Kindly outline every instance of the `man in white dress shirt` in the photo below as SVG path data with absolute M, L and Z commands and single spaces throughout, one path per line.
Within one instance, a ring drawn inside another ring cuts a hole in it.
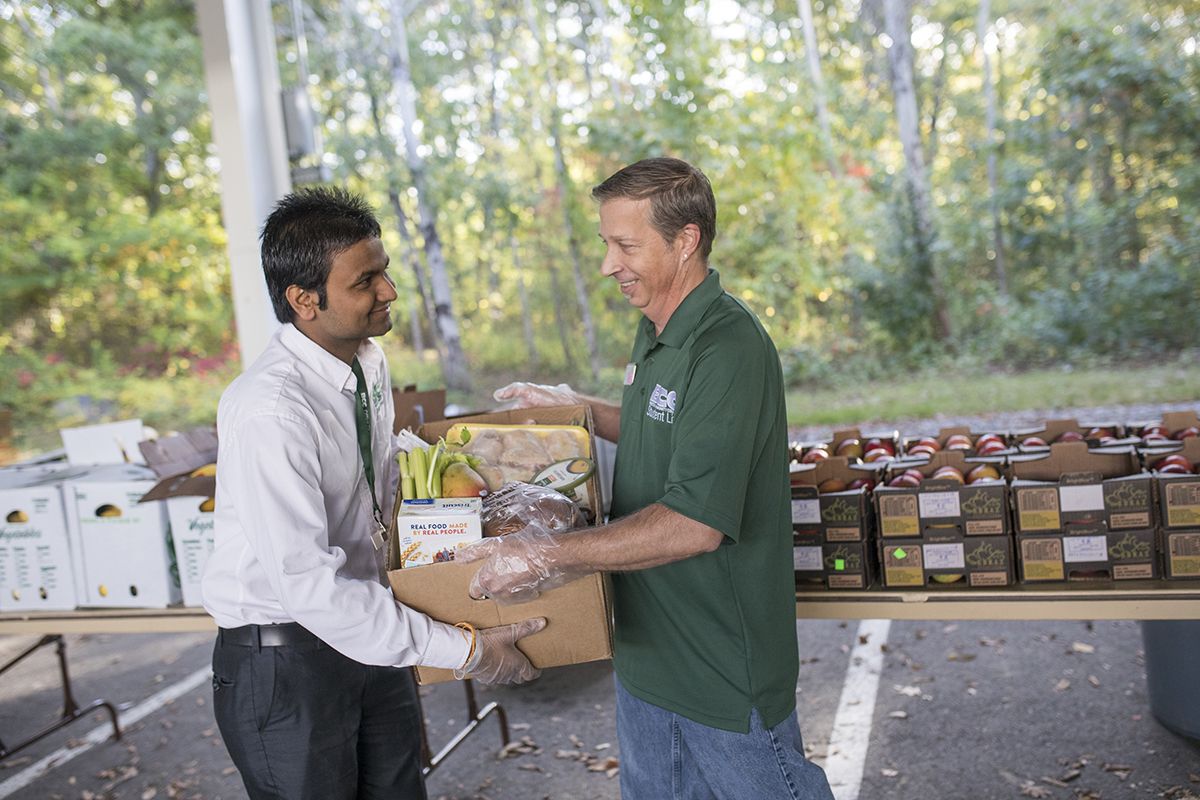
M 513 643 L 545 626 L 542 619 L 477 632 L 436 621 L 393 600 L 383 567 L 382 523 L 389 518 L 398 474 L 389 369 L 382 350 L 371 338 L 391 330 L 390 304 L 397 296 L 374 214 L 359 197 L 325 187 L 287 195 L 268 218 L 262 233 L 262 258 L 267 285 L 281 328 L 255 363 L 229 386 L 219 403 L 215 547 L 202 578 L 204 604 L 219 626 L 213 661 L 214 712 L 224 741 L 252 799 L 425 798 L 415 686 L 407 666 L 417 664 L 458 670 L 485 682 L 522 682 L 538 674 Z

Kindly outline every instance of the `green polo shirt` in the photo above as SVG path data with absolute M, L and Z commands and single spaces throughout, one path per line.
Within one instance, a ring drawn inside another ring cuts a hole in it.
M 780 363 L 773 343 L 753 312 L 721 288 L 718 274 L 711 269 L 705 281 L 682 300 L 659 337 L 651 320 L 643 318 L 633 348 L 634 379 L 624 389 L 610 513 L 614 520 L 657 502 L 725 534 L 718 550 L 655 568 L 613 575 L 615 627 L 614 667 L 623 686 L 639 699 L 712 727 L 747 733 L 752 707 L 769 728 L 783 721 L 794 709 L 798 665 L 785 404 Z

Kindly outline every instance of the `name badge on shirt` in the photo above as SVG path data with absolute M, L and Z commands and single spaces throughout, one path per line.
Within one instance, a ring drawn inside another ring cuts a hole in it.
M 371 540 L 374 546 L 377 550 L 382 548 L 385 544 L 386 530 L 380 521 L 374 519 L 372 523 Z
M 624 385 L 628 386 L 633 384 L 636 372 L 637 365 L 633 363 L 630 363 L 626 365 L 624 380 Z

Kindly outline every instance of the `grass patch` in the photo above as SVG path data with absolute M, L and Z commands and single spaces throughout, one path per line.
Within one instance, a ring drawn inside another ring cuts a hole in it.
M 1200 398 L 1200 371 L 1177 363 L 1143 368 L 1109 368 L 1094 370 L 1046 370 L 1009 374 L 940 375 L 838 388 L 798 387 L 787 391 L 788 421 L 794 426 L 825 425 L 931 417 L 937 415 L 964 416 L 1029 410 L 1192 401 Z

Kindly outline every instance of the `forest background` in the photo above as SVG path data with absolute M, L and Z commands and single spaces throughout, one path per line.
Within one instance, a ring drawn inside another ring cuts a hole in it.
M 708 173 L 718 197 L 718 236 L 712 260 L 726 288 L 753 307 L 777 344 L 789 384 L 798 389 L 863 386 L 900 375 L 1006 374 L 1038 367 L 1082 371 L 1155 361 L 1194 371 L 1200 308 L 1200 3 L 1190 0 L 744 0 L 278 0 L 272 4 L 282 84 L 309 101 L 316 120 L 316 154 L 298 156 L 297 167 L 326 167 L 333 182 L 365 194 L 378 209 L 400 294 L 386 345 L 396 383 L 448 388 L 451 402 L 481 408 L 491 390 L 513 378 L 560 382 L 615 398 L 638 314 L 597 270 L 603 251 L 589 188 L 625 164 L 658 154 L 687 158 Z M 185 0 L 0 0 L 0 404 L 12 409 L 19 441 L 31 446 L 61 426 L 137 415 L 161 429 L 212 423 L 219 393 L 240 370 L 220 209 L 219 180 L 193 5 Z

